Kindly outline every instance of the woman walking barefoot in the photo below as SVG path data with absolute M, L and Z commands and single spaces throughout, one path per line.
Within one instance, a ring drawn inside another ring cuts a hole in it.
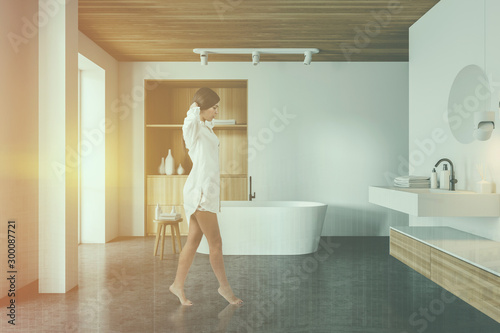
M 190 157 L 193 162 L 193 166 L 185 184 L 183 192 L 185 213 L 189 224 L 189 228 L 187 240 L 180 254 L 175 280 L 168 290 L 178 297 L 182 305 L 192 305 L 191 301 L 186 298 L 184 291 L 184 283 L 201 239 L 204 234 L 208 242 L 210 263 L 219 283 L 218 293 L 232 304 L 241 304 L 242 300 L 234 295 L 226 276 L 222 251 L 222 242 L 216 213 L 220 211 L 220 181 L 219 158 L 219 141 L 213 130 L 213 120 L 218 112 L 220 98 L 214 91 L 208 88 L 201 88 L 195 93 L 192 104 L 184 120 L 183 131 L 183 137 Z

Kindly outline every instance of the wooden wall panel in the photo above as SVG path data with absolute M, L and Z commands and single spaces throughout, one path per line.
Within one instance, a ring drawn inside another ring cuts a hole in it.
M 145 80 L 145 110 L 155 110 L 155 112 L 145 112 L 145 118 L 146 124 L 169 124 L 174 123 L 175 112 L 172 103 L 172 92 L 170 88 L 160 84 L 157 80 Z
M 158 167 L 160 166 L 162 157 L 166 158 L 169 149 L 172 149 L 172 153 L 175 163 L 175 172 L 180 161 L 184 161 L 186 153 L 185 154 L 183 144 L 177 140 L 176 132 L 179 133 L 180 129 L 147 128 L 146 133 L 146 139 L 145 143 L 146 147 L 145 151 L 146 169 L 146 173 L 149 175 L 159 175 Z
M 247 124 L 247 88 L 217 88 L 213 90 L 215 90 L 221 98 L 219 105 L 219 113 L 216 119 L 235 119 L 236 124 Z
M 186 116 L 190 106 L 192 104 L 192 100 L 195 93 L 199 88 L 169 88 L 171 91 L 172 104 L 171 105 L 174 115 L 172 119 L 172 124 L 183 124 Z
M 243 130 L 218 130 L 214 128 L 214 132 L 219 139 L 220 145 L 219 158 L 221 174 L 248 174 L 248 150 L 247 131 Z
M 148 204 L 156 205 L 157 202 L 161 205 L 183 205 L 183 191 L 184 185 L 187 179 L 187 175 L 179 175 L 167 176 L 164 175 L 160 176 L 147 176 L 147 200 Z
M 240 175 L 242 176 L 228 177 L 221 177 L 221 201 L 244 201 L 248 200 L 248 189 L 247 185 L 248 181 L 246 175 Z
M 183 188 L 187 179 L 187 175 L 179 175 L 169 176 L 162 175 L 158 176 L 147 176 L 147 206 L 146 231 L 148 235 L 154 235 L 156 231 L 154 222 L 152 222 L 154 218 L 156 205 L 158 202 L 163 212 L 168 213 L 172 210 L 172 206 L 175 206 L 177 212 L 181 213 L 184 220 L 180 225 L 181 234 L 187 235 L 188 229 L 188 225 L 185 217 L 183 203 Z M 168 234 L 170 234 L 170 229 L 167 228 Z

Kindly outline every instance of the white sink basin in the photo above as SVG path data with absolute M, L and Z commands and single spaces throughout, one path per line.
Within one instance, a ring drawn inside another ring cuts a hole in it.
M 438 217 L 443 216 L 466 217 L 496 217 L 500 216 L 500 194 L 480 194 L 470 191 L 459 190 L 453 191 L 427 188 L 421 189 L 369 186 L 369 202 L 415 216 L 433 216 Z

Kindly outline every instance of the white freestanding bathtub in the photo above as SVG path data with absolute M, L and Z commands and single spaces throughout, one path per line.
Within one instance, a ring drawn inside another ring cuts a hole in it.
M 222 240 L 224 255 L 294 255 L 312 253 L 317 251 L 327 208 L 326 204 L 313 202 L 291 201 L 221 201 L 221 212 L 217 214 Z M 197 252 L 209 255 L 209 247 L 204 235 Z

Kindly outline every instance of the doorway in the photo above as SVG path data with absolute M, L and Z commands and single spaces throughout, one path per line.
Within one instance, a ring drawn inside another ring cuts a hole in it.
M 105 70 L 79 53 L 78 63 L 79 67 L 79 147 L 78 155 L 80 168 L 78 177 L 79 189 L 79 204 L 78 235 L 79 243 L 105 243 L 105 131 L 102 127 L 102 122 L 105 118 Z

